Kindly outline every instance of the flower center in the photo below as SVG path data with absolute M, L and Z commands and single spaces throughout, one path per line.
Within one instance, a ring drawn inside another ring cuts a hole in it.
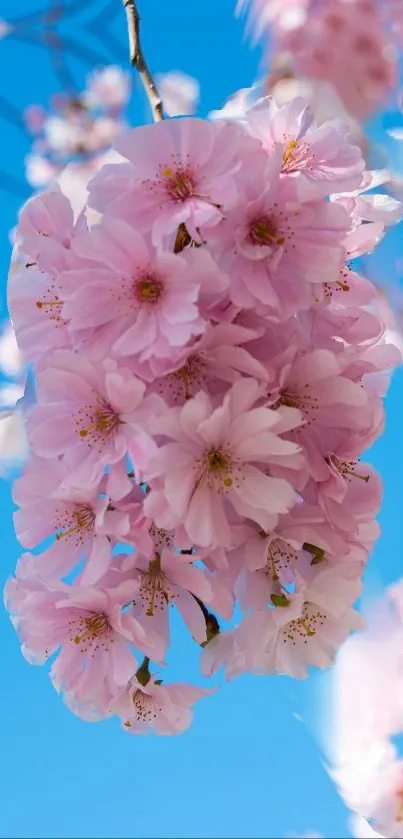
M 194 385 L 200 389 L 204 376 L 204 364 L 201 355 L 190 355 L 182 367 L 167 375 L 166 379 L 171 390 L 175 402 L 184 395 L 186 400 L 190 399 L 193 394 L 192 390 Z
M 100 452 L 104 444 L 113 437 L 118 427 L 121 423 L 120 417 L 109 404 L 105 402 L 101 402 L 98 408 L 90 405 L 86 405 L 79 409 L 76 423 L 78 435 L 85 440 L 90 448 L 97 444 L 100 445 Z
M 294 139 L 288 142 L 283 155 L 282 170 L 283 174 L 285 172 L 289 174 L 305 168 L 309 162 L 313 160 L 314 156 L 309 145 L 304 142 L 300 142 Z
M 297 561 L 297 554 L 285 540 L 278 538 L 273 538 L 268 544 L 266 565 L 265 572 L 270 576 L 273 581 L 277 581 L 281 579 L 283 582 L 287 582 L 290 575 L 290 564 Z M 262 533 L 262 538 L 267 538 L 266 534 Z
M 194 195 L 196 183 L 194 174 L 190 165 L 176 167 L 164 166 L 161 170 L 162 179 L 165 191 L 174 201 L 183 201 Z
M 104 614 L 101 613 L 90 616 L 82 616 L 78 619 L 73 619 L 69 621 L 69 640 L 81 648 L 80 652 L 84 654 L 90 651 L 93 658 L 99 649 L 107 650 L 114 640 L 111 636 L 112 632 L 108 619 Z
M 294 158 L 296 149 L 298 148 L 298 145 L 297 140 L 293 140 L 288 143 L 288 144 L 284 152 L 283 157 L 283 165 L 286 165 L 288 162 Z
M 232 485 L 231 472 L 231 458 L 229 454 L 216 449 L 212 449 L 207 453 L 206 458 L 207 470 L 212 473 L 220 477 L 224 485 L 228 487 Z
M 95 514 L 91 506 L 86 504 L 76 505 L 76 509 L 72 511 L 63 510 L 56 524 L 57 529 L 62 530 L 56 536 L 56 541 L 64 538 L 68 538 L 74 534 L 76 535 L 76 542 L 79 544 L 84 542 L 84 537 L 89 531 L 93 531 L 95 520 Z
M 350 283 L 347 281 L 350 279 L 350 275 L 349 271 L 344 268 L 340 270 L 340 274 L 341 278 L 336 280 L 332 283 L 327 282 L 323 284 L 324 293 L 327 298 L 332 299 L 333 293 L 342 291 L 343 292 L 349 292 L 351 288 Z
M 281 406 L 284 406 L 296 408 L 300 409 L 301 402 L 299 394 L 290 392 L 285 391 L 281 391 L 279 398 L 273 407 L 276 409 Z
M 315 636 L 317 631 L 324 623 L 326 616 L 321 610 L 309 603 L 304 603 L 300 619 L 291 620 L 283 629 L 283 643 L 291 642 L 294 647 L 298 641 L 303 641 L 304 645 L 308 643 L 308 638 Z
M 157 528 L 153 522 L 149 529 L 149 534 L 153 540 L 154 544 L 156 550 L 160 549 L 164 547 L 172 547 L 174 542 L 172 533 L 162 528 Z
M 64 301 L 60 297 L 58 293 L 62 290 L 56 286 L 54 281 L 49 288 L 44 292 L 43 299 L 36 300 L 36 308 L 44 313 L 50 320 L 53 326 L 59 327 L 67 324 L 62 317 L 62 310 Z
M 303 412 L 305 420 L 305 426 L 310 425 L 315 419 L 314 412 L 320 409 L 319 398 L 309 393 L 309 385 L 307 382 L 305 385 L 301 385 L 299 392 L 292 390 L 292 385 L 290 390 L 284 389 L 280 391 L 280 395 L 273 407 L 275 410 L 281 406 L 296 408 Z
M 228 493 L 228 490 L 235 484 L 236 488 L 240 489 L 240 483 L 243 479 L 242 474 L 242 462 L 237 458 L 228 452 L 214 447 L 203 454 L 195 463 L 193 467 L 198 473 L 191 495 L 189 504 L 200 486 L 207 485 L 208 489 L 220 493 Z
M 276 245 L 280 246 L 284 244 L 284 236 L 279 234 L 277 226 L 273 219 L 265 216 L 257 219 L 252 222 L 249 232 L 249 237 L 252 243 L 259 246 Z
M 368 483 L 370 479 L 370 475 L 362 475 L 357 472 L 358 462 L 356 461 L 351 461 L 341 460 L 334 455 L 326 458 L 326 461 L 329 466 L 335 468 L 345 480 L 351 482 L 352 477 Z
M 136 298 L 141 303 L 155 304 L 160 298 L 164 289 L 163 283 L 152 274 L 146 274 L 135 281 L 134 287 Z
M 139 597 L 142 607 L 145 611 L 146 616 L 154 616 L 155 609 L 164 610 L 169 603 L 171 602 L 175 595 L 171 592 L 168 580 L 161 570 L 159 554 L 157 554 L 155 559 L 150 562 L 148 571 L 143 573 L 139 591 Z
M 149 724 L 157 717 L 159 712 L 163 709 L 158 705 L 153 696 L 146 694 L 138 687 L 132 694 L 132 702 L 134 709 L 137 722 L 142 723 Z M 130 727 L 130 721 L 124 724 L 128 727 Z

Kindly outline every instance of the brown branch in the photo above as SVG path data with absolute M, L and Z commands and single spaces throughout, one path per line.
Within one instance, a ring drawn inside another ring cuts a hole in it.
M 148 67 L 143 54 L 140 43 L 140 17 L 137 9 L 136 0 L 122 0 L 126 12 L 128 29 L 130 56 L 131 65 L 136 68 L 140 76 L 144 88 L 148 98 L 154 121 L 156 122 L 164 119 L 162 105 L 162 101 Z

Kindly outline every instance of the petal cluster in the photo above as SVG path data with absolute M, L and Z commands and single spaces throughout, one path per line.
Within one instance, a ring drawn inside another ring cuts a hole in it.
M 184 118 L 137 128 L 121 136 L 116 145 L 121 162 L 104 165 L 89 184 L 87 205 L 76 221 L 68 199 L 56 188 L 32 199 L 22 210 L 15 238 L 19 257 L 9 280 L 9 305 L 20 348 L 37 374 L 37 400 L 26 417 L 30 457 L 14 488 L 16 533 L 26 551 L 6 589 L 7 603 L 27 660 L 43 663 L 52 657 L 51 679 L 73 712 L 88 720 L 117 715 L 128 732 L 178 733 L 190 725 L 193 704 L 210 690 L 158 678 L 170 645 L 170 611 L 176 608 L 201 652 L 201 672 L 208 678 L 222 665 L 228 678 L 250 673 L 281 673 L 302 679 L 310 666 L 329 667 L 340 644 L 362 622 L 353 607 L 361 591 L 361 576 L 379 529 L 375 521 L 382 495 L 380 478 L 360 457 L 383 429 L 383 400 L 389 372 L 399 361 L 398 350 L 385 342 L 385 327 L 371 308 L 376 290 L 354 270 L 353 258 L 374 249 L 386 225 L 400 217 L 400 204 L 360 197 L 372 181 L 359 150 L 338 120 L 318 126 L 302 100 L 280 107 L 263 98 L 238 122 Z M 93 96 L 107 96 L 109 87 L 98 78 L 93 83 Z

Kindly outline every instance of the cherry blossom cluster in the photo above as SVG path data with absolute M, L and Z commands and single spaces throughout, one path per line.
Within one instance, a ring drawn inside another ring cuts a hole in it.
M 250 23 L 266 45 L 268 74 L 248 91 L 240 91 L 224 106 L 223 115 L 234 109 L 243 112 L 246 104 L 260 91 L 274 96 L 279 105 L 301 96 L 306 99 L 319 123 L 337 117 L 347 123 L 352 136 L 368 160 L 382 160 L 382 166 L 387 165 L 390 171 L 385 170 L 384 189 L 398 199 L 402 199 L 401 180 L 381 149 L 366 136 L 363 120 L 389 102 L 393 110 L 391 93 L 395 98 L 398 79 L 398 52 L 403 42 L 403 4 L 398 0 L 295 0 L 239 0 L 237 10 L 250 9 Z M 398 302 L 398 273 L 390 269 L 372 277 L 378 289 L 377 307 L 381 318 L 386 318 L 401 343 L 401 326 Z M 397 139 L 401 136 L 401 128 L 386 131 Z
M 117 66 L 109 66 L 102 69 L 95 70 L 88 76 L 86 89 L 78 95 L 60 94 L 52 98 L 50 114 L 38 105 L 31 105 L 25 110 L 24 117 L 28 128 L 35 137 L 32 152 L 26 157 L 26 176 L 30 184 L 35 188 L 48 186 L 62 171 L 68 163 L 73 162 L 80 173 L 88 180 L 97 157 L 108 149 L 125 127 L 124 113 L 130 94 L 129 75 Z
M 52 658 L 51 680 L 73 712 L 92 720 L 117 715 L 128 732 L 172 734 L 189 727 L 194 703 L 212 690 L 166 681 L 164 668 L 170 641 L 170 611 L 176 607 L 201 653 L 201 672 L 209 678 L 222 666 L 228 679 L 246 672 L 306 677 L 309 666 L 327 667 L 349 632 L 362 624 L 353 606 L 361 591 L 361 576 L 378 531 L 381 479 L 360 457 L 383 430 L 383 399 L 390 371 L 399 361 L 398 351 L 384 340 L 385 327 L 371 309 L 376 289 L 353 269 L 352 260 L 375 247 L 391 214 L 397 220 L 402 209 L 365 192 L 377 182 L 342 123 L 336 120 L 317 127 L 303 100 L 280 108 L 268 98 L 260 100 L 241 121 L 176 119 L 137 128 L 121 136 L 115 145 L 122 161 L 102 166 L 88 186 L 88 203 L 76 219 L 65 195 L 55 188 L 30 200 L 21 211 L 17 232 L 18 266 L 9 279 L 9 306 L 19 345 L 37 375 L 37 401 L 26 417 L 30 457 L 14 488 L 16 533 L 25 550 L 4 594 L 26 658 L 38 664 Z
M 313 80 L 330 82 L 340 97 L 349 113 L 361 121 L 370 115 L 378 107 L 396 85 L 398 77 L 398 61 L 397 46 L 401 46 L 403 38 L 403 12 L 400 0 L 322 0 L 240 0 L 238 7 L 250 6 L 251 17 L 259 32 L 270 31 L 269 53 L 277 58 L 271 68 L 270 85 L 276 80 L 277 71 L 283 76 L 306 77 Z

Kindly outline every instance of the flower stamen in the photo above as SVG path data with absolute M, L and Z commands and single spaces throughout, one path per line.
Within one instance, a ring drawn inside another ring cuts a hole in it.
M 358 464 L 356 461 L 347 461 L 338 459 L 336 456 L 326 457 L 326 461 L 329 466 L 334 466 L 343 478 L 347 480 L 354 478 L 361 480 L 368 483 L 370 479 L 370 475 L 364 475 L 360 474 L 356 471 Z
M 79 537 L 78 541 L 83 541 L 82 538 L 85 532 L 92 531 L 94 527 L 95 519 L 95 514 L 91 506 L 87 504 L 80 505 L 76 505 L 76 509 L 70 514 L 65 510 L 61 522 L 57 525 L 62 531 L 56 534 L 56 540 L 58 541 L 63 538 L 69 537 L 75 534 Z
M 164 288 L 164 286 L 162 282 L 152 274 L 146 274 L 135 280 L 134 289 L 137 300 L 141 303 L 154 304 L 161 298 Z
M 280 246 L 284 244 L 285 238 L 282 234 L 279 235 L 277 227 L 275 223 L 271 218 L 265 216 L 253 221 L 250 227 L 249 236 L 252 243 L 259 246 L 277 245 Z

